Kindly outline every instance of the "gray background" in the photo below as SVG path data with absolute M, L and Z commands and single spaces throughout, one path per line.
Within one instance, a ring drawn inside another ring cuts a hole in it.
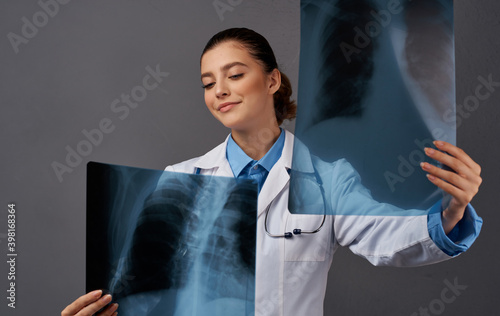
M 23 17 L 32 18 L 41 8 L 37 2 L 7 0 L 0 3 L 1 29 L 0 53 L 1 63 L 1 178 L 0 247 L 1 251 L 0 280 L 1 288 L 0 315 L 57 315 L 73 299 L 85 292 L 85 164 L 89 160 L 157 169 L 204 153 L 222 141 L 228 132 L 205 108 L 199 75 L 199 57 L 206 40 L 217 31 L 234 26 L 245 26 L 255 29 L 269 39 L 284 72 L 288 74 L 296 90 L 298 75 L 299 33 L 299 1 L 231 1 L 234 5 L 220 17 L 210 1 L 152 0 L 120 1 L 72 1 L 59 7 L 59 11 L 15 52 L 7 37 L 9 31 L 22 36 Z M 327 315 L 411 315 L 440 297 L 445 281 L 458 278 L 458 283 L 468 286 L 454 302 L 446 305 L 442 315 L 499 315 L 496 301 L 500 279 L 497 229 L 500 217 L 496 209 L 496 196 L 500 184 L 498 136 L 500 91 L 496 91 L 463 121 L 458 128 L 458 144 L 482 165 L 484 183 L 473 203 L 485 222 L 481 235 L 472 248 L 457 259 L 437 265 L 410 269 L 376 268 L 343 248 L 334 258 L 325 305 Z M 500 81 L 499 41 L 500 27 L 500 4 L 494 0 L 455 1 L 457 89 L 458 103 L 474 93 L 479 83 L 477 77 L 492 74 L 494 81 Z M 115 127 L 71 173 L 64 174 L 61 183 L 50 166 L 53 161 L 64 163 L 67 145 L 73 148 L 84 138 L 82 131 L 96 128 L 102 118 L 109 118 Z M 111 102 L 141 84 L 148 65 L 154 68 L 157 64 L 168 76 L 123 121 L 110 109 Z M 7 307 L 6 221 L 9 202 L 17 203 L 17 302 L 15 311 Z M 284 125 L 293 132 L 293 122 Z

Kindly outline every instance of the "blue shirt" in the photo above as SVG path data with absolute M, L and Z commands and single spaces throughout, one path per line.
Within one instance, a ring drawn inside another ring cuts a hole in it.
M 442 251 L 451 256 L 455 256 L 467 250 L 476 239 L 482 225 L 482 220 L 476 213 L 471 204 L 467 205 L 463 218 L 460 220 L 448 235 L 446 235 L 442 224 L 441 213 L 443 211 L 440 200 L 431 208 L 427 219 L 429 235 L 434 242 Z
M 471 227 L 476 227 L 475 231 L 479 232 L 483 220 L 477 215 L 473 207 L 469 204 L 466 209 L 463 218 L 447 236 L 445 233 L 442 225 L 441 214 L 442 208 L 440 200 L 431 208 L 427 219 L 429 235 L 434 242 L 442 251 L 451 256 L 454 256 L 466 251 L 472 244 L 478 235 L 470 233 Z M 271 169 L 281 156 L 284 145 L 285 137 L 285 132 L 280 127 L 281 133 L 278 139 L 267 153 L 258 161 L 252 159 L 238 146 L 231 136 L 229 138 L 226 150 L 226 155 L 234 176 L 237 178 L 250 179 L 255 179 L 258 184 L 258 191 L 259 193 Z
M 252 179 L 256 180 L 258 184 L 258 191 L 259 193 L 271 169 L 281 156 L 284 145 L 285 138 L 285 134 L 284 130 L 280 128 L 281 132 L 280 135 L 269 151 L 258 161 L 252 159 L 238 146 L 231 136 L 229 138 L 226 150 L 226 155 L 234 176 L 237 178 Z

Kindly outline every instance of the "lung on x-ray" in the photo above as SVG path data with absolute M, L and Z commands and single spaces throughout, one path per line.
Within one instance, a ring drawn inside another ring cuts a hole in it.
M 442 191 L 428 181 L 420 166 L 421 161 L 438 164 L 424 155 L 424 147 L 434 147 L 432 141 L 437 139 L 456 144 L 455 103 L 455 77 L 453 7 L 453 0 L 301 0 L 301 48 L 299 78 L 298 107 L 295 134 L 306 146 L 311 154 L 327 162 L 333 162 L 343 158 L 349 162 L 360 175 L 363 185 L 370 190 L 375 200 L 406 209 L 412 208 L 427 209 L 443 197 Z M 327 213 L 334 214 L 347 211 L 331 209 Z M 300 170 L 299 162 L 295 160 L 292 169 Z M 303 212 L 292 205 L 291 212 Z
M 120 304 L 120 315 L 253 315 L 255 294 L 255 264 L 257 185 L 255 181 L 221 177 L 187 174 L 104 164 L 91 162 L 87 167 L 87 231 L 86 290 L 103 289 L 113 295 L 113 299 Z

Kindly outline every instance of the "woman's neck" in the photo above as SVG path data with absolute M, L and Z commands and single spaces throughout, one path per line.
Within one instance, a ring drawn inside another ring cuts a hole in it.
M 248 156 L 254 160 L 259 160 L 268 152 L 279 137 L 281 132 L 280 127 L 276 124 L 273 126 L 263 127 L 251 130 L 251 131 L 232 130 L 232 138 L 238 145 Z

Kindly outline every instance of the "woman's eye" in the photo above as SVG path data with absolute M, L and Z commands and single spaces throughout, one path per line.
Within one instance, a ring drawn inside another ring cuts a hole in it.
M 214 83 L 210 83 L 202 85 L 202 88 L 205 89 L 211 89 L 209 88 L 213 87 Z
M 234 79 L 237 79 L 243 76 L 243 74 L 235 74 L 237 75 L 233 75 L 228 78 Z

